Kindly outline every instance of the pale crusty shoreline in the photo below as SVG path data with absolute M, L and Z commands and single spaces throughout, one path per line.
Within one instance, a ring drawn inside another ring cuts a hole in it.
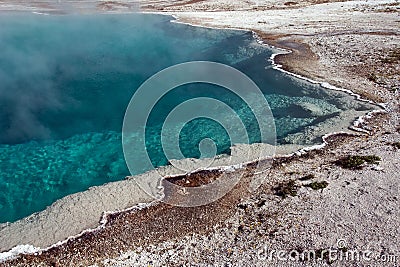
M 351 33 L 339 34 L 343 40 L 335 40 L 335 34 L 307 37 L 298 35 L 272 36 L 264 31 L 263 37 L 271 44 L 295 50 L 293 58 L 278 57 L 277 61 L 292 71 L 311 78 L 329 82 L 357 92 L 370 99 L 388 103 L 389 114 L 376 116 L 360 126 L 369 131 L 370 135 L 349 138 L 335 137 L 332 145 L 322 151 L 314 152 L 300 157 L 296 156 L 287 162 L 278 162 L 269 175 L 265 179 L 265 185 L 254 195 L 228 196 L 229 201 L 223 200 L 215 205 L 224 205 L 227 211 L 214 226 L 194 224 L 191 230 L 174 236 L 166 234 L 166 238 L 145 244 L 139 249 L 140 243 L 127 243 L 123 249 L 109 254 L 107 261 L 105 255 L 81 257 L 71 257 L 71 262 L 87 265 L 94 263 L 119 266 L 142 265 L 152 261 L 153 265 L 159 266 L 164 265 L 173 266 L 181 264 L 210 264 L 229 262 L 249 266 L 264 262 L 258 261 L 253 246 L 259 247 L 266 244 L 273 249 L 283 248 L 294 249 L 300 246 L 304 248 L 311 246 L 317 249 L 335 245 L 338 238 L 346 239 L 349 247 L 362 247 L 367 245 L 375 251 L 398 254 L 399 250 L 398 238 L 399 220 L 398 199 L 393 197 L 398 193 L 398 151 L 389 144 L 399 141 L 398 92 L 386 89 L 393 83 L 396 87 L 396 78 L 389 79 L 382 77 L 384 84 L 371 81 L 357 73 L 352 75 L 343 71 L 341 64 L 346 65 L 346 60 L 334 49 L 338 47 L 345 53 L 353 45 L 360 48 L 359 55 L 352 55 L 352 60 L 357 63 L 357 57 L 363 56 L 364 45 L 357 43 L 368 35 L 364 33 Z M 307 183 L 297 179 L 311 173 L 315 173 L 315 180 L 328 180 L 329 186 L 321 192 L 301 187 L 297 197 L 289 197 L 283 200 L 274 194 L 273 188 L 283 180 L 294 179 L 299 184 Z M 368 166 L 359 171 L 346 171 L 332 164 L 332 160 L 348 154 L 377 154 L 383 159 L 380 167 Z M 398 34 L 390 35 L 372 33 L 377 48 L 389 49 L 400 47 Z M 26 260 L 47 265 L 56 265 L 58 252 L 51 257 L 26 257 L 17 261 L 13 264 L 26 264 Z M 318 55 L 315 59 L 303 56 L 302 52 L 307 51 L 301 44 L 308 44 L 313 55 Z M 388 213 L 380 214 L 373 203 L 381 205 L 386 204 Z M 196 249 L 188 250 L 188 246 L 193 243 L 198 244 Z M 372 226 L 377 227 L 374 237 L 370 231 Z M 359 240 L 350 235 L 354 230 L 359 236 Z M 197 18 L 196 10 L 187 17 Z M 340 231 L 334 233 L 338 224 L 342 225 Z M 260 215 L 264 216 L 264 220 L 253 220 Z M 63 266 L 67 263 L 64 258 L 60 261 Z M 379 65 L 373 69 L 379 74 Z M 311 63 L 301 67 L 301 62 Z M 359 83 L 366 87 L 358 89 Z M 393 67 L 398 70 L 398 61 Z M 174 260 L 170 260 L 170 255 L 175 255 Z M 386 30 L 395 32 L 396 28 Z M 124 248 L 132 251 L 125 253 Z M 218 18 L 220 22 L 227 18 Z M 383 221 L 389 223 L 383 227 Z M 333 45 L 330 38 L 336 41 Z M 266 201 L 262 206 L 257 204 Z M 191 6 L 182 5 L 186 9 Z M 381 40 L 387 41 L 380 45 Z M 379 25 L 374 25 L 372 31 Z
M 383 266 L 378 257 L 371 261 L 358 261 L 312 262 L 268 260 L 258 255 L 259 249 L 292 251 L 315 250 L 338 247 L 338 241 L 345 240 L 347 250 L 371 250 L 374 255 L 395 255 L 395 261 L 387 262 L 387 266 L 398 266 L 400 262 L 399 170 L 399 151 L 392 144 L 400 141 L 400 31 L 400 3 L 396 1 L 355 1 L 328 3 L 319 3 L 315 1 L 294 1 L 285 9 L 285 1 L 265 1 L 263 8 L 258 5 L 262 1 L 250 1 L 256 5 L 246 10 L 244 1 L 196 1 L 190 5 L 162 8 L 175 15 L 183 22 L 214 27 L 229 27 L 253 30 L 268 44 L 291 50 L 291 54 L 276 56 L 276 63 L 283 65 L 284 69 L 318 81 L 324 81 L 341 88 L 349 89 L 367 99 L 387 103 L 388 114 L 381 114 L 364 121 L 360 126 L 368 131 L 368 135 L 341 139 L 320 151 L 315 151 L 301 158 L 278 164 L 266 178 L 265 187 L 243 201 L 244 208 L 238 207 L 234 216 L 222 223 L 207 235 L 194 234 L 184 239 L 173 240 L 126 253 L 104 262 L 106 266 L 128 266 L 156 260 L 158 265 L 220 265 L 227 264 L 247 266 L 264 266 L 270 264 L 286 266 L 362 266 L 366 265 Z M 334 164 L 335 160 L 348 155 L 377 155 L 383 159 L 379 166 L 369 166 L 357 171 L 344 170 Z M 300 188 L 296 196 L 284 199 L 274 196 L 276 186 L 290 179 Z M 329 183 L 326 189 L 314 191 L 303 187 L 310 181 L 304 181 L 304 177 L 312 177 L 311 181 L 325 181 Z M 189 246 L 197 243 L 195 249 Z

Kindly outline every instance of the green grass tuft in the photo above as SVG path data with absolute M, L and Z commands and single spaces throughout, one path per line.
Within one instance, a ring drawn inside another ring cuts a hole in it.
M 313 174 L 309 174 L 305 176 L 304 176 L 298 179 L 301 181 L 305 181 L 310 180 L 315 178 L 315 175 Z
M 320 182 L 313 182 L 309 184 L 304 185 L 304 186 L 312 188 L 314 190 L 318 190 L 326 188 L 329 184 L 327 181 L 322 181 Z
M 352 155 L 340 159 L 336 161 L 336 164 L 344 168 L 349 169 L 360 169 L 365 163 L 372 164 L 379 164 L 379 161 L 381 161 L 381 158 L 375 155 L 362 156 L 356 155 Z
M 290 181 L 280 183 L 275 189 L 274 187 L 275 193 L 275 194 L 282 197 L 282 198 L 286 198 L 288 196 L 297 196 L 298 185 L 295 184 L 297 183 L 293 180 L 288 180 Z

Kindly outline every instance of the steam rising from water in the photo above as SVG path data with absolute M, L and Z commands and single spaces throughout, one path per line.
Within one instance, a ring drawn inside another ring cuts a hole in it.
M 123 158 L 121 142 L 121 128 L 126 107 L 134 92 L 148 77 L 169 66 L 187 61 L 200 60 L 216 61 L 230 65 L 244 72 L 259 86 L 272 108 L 279 142 L 314 143 L 319 141 L 320 136 L 309 135 L 304 138 L 304 129 L 326 121 L 348 109 L 360 111 L 370 109 L 367 105 L 354 101 L 343 93 L 326 91 L 319 86 L 300 81 L 267 67 L 271 51 L 257 44 L 249 32 L 205 29 L 170 23 L 171 17 L 138 14 L 130 15 L 88 15 L 44 16 L 21 14 L 3 14 L 0 19 L 0 222 L 13 221 L 45 208 L 57 199 L 69 194 L 86 189 L 91 186 L 122 179 L 129 174 Z M 162 150 L 160 130 L 163 120 L 174 106 L 193 97 L 212 97 L 240 107 L 236 110 L 249 132 L 256 134 L 249 136 L 250 142 L 261 142 L 254 128 L 254 119 L 248 109 L 221 88 L 209 86 L 184 86 L 177 89 L 159 102 L 146 129 L 148 140 L 146 144 L 154 167 L 168 164 Z M 231 144 L 221 127 L 206 120 L 194 120 L 183 127 L 180 143 L 184 157 L 200 157 L 199 142 L 205 138 L 215 140 L 217 153 L 228 152 Z

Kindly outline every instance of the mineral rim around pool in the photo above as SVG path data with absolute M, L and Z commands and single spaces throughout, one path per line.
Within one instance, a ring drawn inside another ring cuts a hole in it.
M 55 203 L 45 211 L 14 223 L 1 225 L 0 251 L 22 243 L 28 243 L 43 247 L 90 227 L 95 227 L 103 211 L 120 209 L 151 200 L 132 180 L 123 180 L 129 173 L 122 153 L 121 130 L 125 110 L 136 89 L 153 74 L 174 64 L 197 60 L 220 62 L 236 68 L 250 77 L 260 88 L 274 115 L 277 145 L 295 148 L 321 143 L 323 135 L 329 132 L 346 130 L 353 120 L 377 107 L 365 102 L 357 101 L 346 93 L 327 89 L 275 70 L 268 60 L 275 51 L 256 42 L 250 32 L 208 29 L 172 23 L 169 16 L 138 14 L 44 16 L 29 14 L 6 13 L 0 17 L 0 84 L 0 222 L 14 222 Z M 176 88 L 159 101 L 150 115 L 146 128 L 146 147 L 154 167 L 166 166 L 169 162 L 162 150 L 160 130 L 167 115 L 177 105 L 192 98 L 210 97 L 226 103 L 234 109 L 246 127 L 251 143 L 260 143 L 260 134 L 257 123 L 250 109 L 241 99 L 222 87 L 206 84 L 190 84 Z M 205 138 L 214 140 L 218 155 L 235 153 L 226 130 L 211 120 L 200 118 L 185 125 L 180 134 L 180 147 L 185 158 L 200 158 L 199 142 Z M 52 238 L 45 240 L 36 239 L 41 229 L 52 231 Z M 133 175 L 150 175 L 145 168 Z

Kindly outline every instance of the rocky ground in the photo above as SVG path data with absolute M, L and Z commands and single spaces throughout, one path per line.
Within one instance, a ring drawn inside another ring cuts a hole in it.
M 314 16 L 314 20 L 304 19 L 301 7 L 309 7 L 319 2 L 297 1 L 292 3 L 284 1 L 264 1 L 262 6 L 256 1 L 248 1 L 254 5 L 238 1 L 192 1 L 187 5 L 166 6 L 182 21 L 216 27 L 229 27 L 253 29 L 267 43 L 290 50 L 291 54 L 277 56 L 276 61 L 285 69 L 319 81 L 325 81 L 342 88 L 347 88 L 370 100 L 387 103 L 388 114 L 377 115 L 362 126 L 370 132 L 366 135 L 334 137 L 330 145 L 322 151 L 312 152 L 307 155 L 278 163 L 265 178 L 265 185 L 249 197 L 243 198 L 232 217 L 218 224 L 213 231 L 205 235 L 194 233 L 183 238 L 170 240 L 152 246 L 140 247 L 113 259 L 102 261 L 107 266 L 120 266 L 139 265 L 145 262 L 160 266 L 198 265 L 237 266 L 264 266 L 270 263 L 286 266 L 318 265 L 345 266 L 363 266 L 367 264 L 374 266 L 398 266 L 400 261 L 399 224 L 399 151 L 397 147 L 400 135 L 399 107 L 400 71 L 399 1 L 375 4 L 361 3 L 340 3 L 332 17 Z M 335 162 L 351 155 L 372 155 L 381 158 L 379 165 L 369 164 L 361 168 L 349 169 L 338 166 Z M 364 252 L 370 250 L 372 257 L 353 261 L 344 251 Z M 270 25 L 271 9 L 284 10 L 278 25 Z M 312 250 L 323 260 L 315 262 L 301 259 L 302 252 Z M 320 252 L 329 248 L 342 254 L 342 258 L 328 257 Z M 289 254 L 292 250 L 292 260 L 279 260 L 273 250 Z M 232 20 L 226 19 L 230 14 L 223 11 L 240 9 L 245 12 L 243 16 L 232 15 Z M 329 6 L 317 5 L 312 11 L 329 10 Z M 220 15 L 210 14 L 207 10 L 220 10 Z M 373 23 L 381 16 L 388 16 L 388 20 L 380 19 L 380 23 Z M 251 16 L 255 9 L 267 12 Z M 197 16 L 198 11 L 206 11 Z

